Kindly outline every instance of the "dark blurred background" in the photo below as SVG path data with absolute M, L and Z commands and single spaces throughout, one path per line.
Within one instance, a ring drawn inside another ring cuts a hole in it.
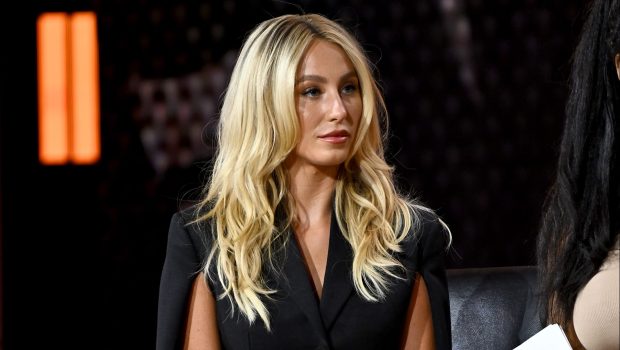
M 195 200 L 204 176 L 203 168 L 213 152 L 213 133 L 223 92 L 243 38 L 258 22 L 283 13 L 318 12 L 339 20 L 355 32 L 375 64 L 390 114 L 389 161 L 394 164 L 400 187 L 417 195 L 426 204 L 437 211 L 452 228 L 453 248 L 447 260 L 448 268 L 533 265 L 534 243 L 542 203 L 553 173 L 562 122 L 570 55 L 581 22 L 583 1 L 442 0 L 396 1 L 352 0 L 308 1 L 168 1 L 122 0 L 76 1 L 26 1 L 4 5 L 0 15 L 0 222 L 2 322 L 1 345 L 5 350 L 41 348 L 82 349 L 150 349 L 154 347 L 157 292 L 170 216 L 179 208 Z M 35 18 L 43 12 L 94 10 L 98 19 L 101 101 L 102 155 L 98 164 L 87 166 L 43 166 L 38 162 L 36 44 Z

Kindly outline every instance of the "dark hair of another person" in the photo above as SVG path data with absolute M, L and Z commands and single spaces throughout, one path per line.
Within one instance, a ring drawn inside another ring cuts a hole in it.
M 620 210 L 619 205 L 620 199 L 618 153 L 619 129 L 616 125 L 620 108 L 620 87 L 614 62 L 615 55 L 620 52 L 620 0 L 594 0 L 591 5 L 572 58 L 569 95 L 566 107 L 566 117 L 559 154 L 556 177 L 546 199 L 537 245 L 537 254 L 541 287 L 541 316 L 545 324 L 558 323 L 568 332 L 572 327 L 572 312 L 578 293 L 598 271 L 613 245 L 619 230 Z

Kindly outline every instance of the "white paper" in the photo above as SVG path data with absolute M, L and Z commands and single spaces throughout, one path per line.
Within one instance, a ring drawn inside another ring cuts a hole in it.
M 573 350 L 564 332 L 558 324 L 553 324 L 546 327 L 534 335 L 513 350 L 546 350 L 550 349 L 559 350 Z

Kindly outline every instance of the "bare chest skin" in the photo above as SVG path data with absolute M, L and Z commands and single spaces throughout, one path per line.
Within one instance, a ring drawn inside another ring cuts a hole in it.
M 298 245 L 303 256 L 306 267 L 311 278 L 317 295 L 319 299 L 321 298 L 324 281 L 326 267 L 328 254 L 330 230 L 330 218 L 305 228 L 297 228 L 295 233 Z

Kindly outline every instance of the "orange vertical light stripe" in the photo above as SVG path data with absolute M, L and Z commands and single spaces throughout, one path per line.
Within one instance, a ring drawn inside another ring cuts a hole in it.
M 71 144 L 70 156 L 72 161 L 77 164 L 91 164 L 97 162 L 100 156 L 99 72 L 98 63 L 98 52 L 96 24 L 96 15 L 91 12 L 79 12 L 72 15 L 70 20 L 71 52 L 71 101 L 72 105 Z
M 66 45 L 67 15 L 62 13 L 48 13 L 40 16 L 37 21 L 38 72 L 38 97 L 39 119 L 39 157 L 41 163 L 50 165 L 57 164 L 65 164 L 68 160 L 68 120 L 67 97 Z

